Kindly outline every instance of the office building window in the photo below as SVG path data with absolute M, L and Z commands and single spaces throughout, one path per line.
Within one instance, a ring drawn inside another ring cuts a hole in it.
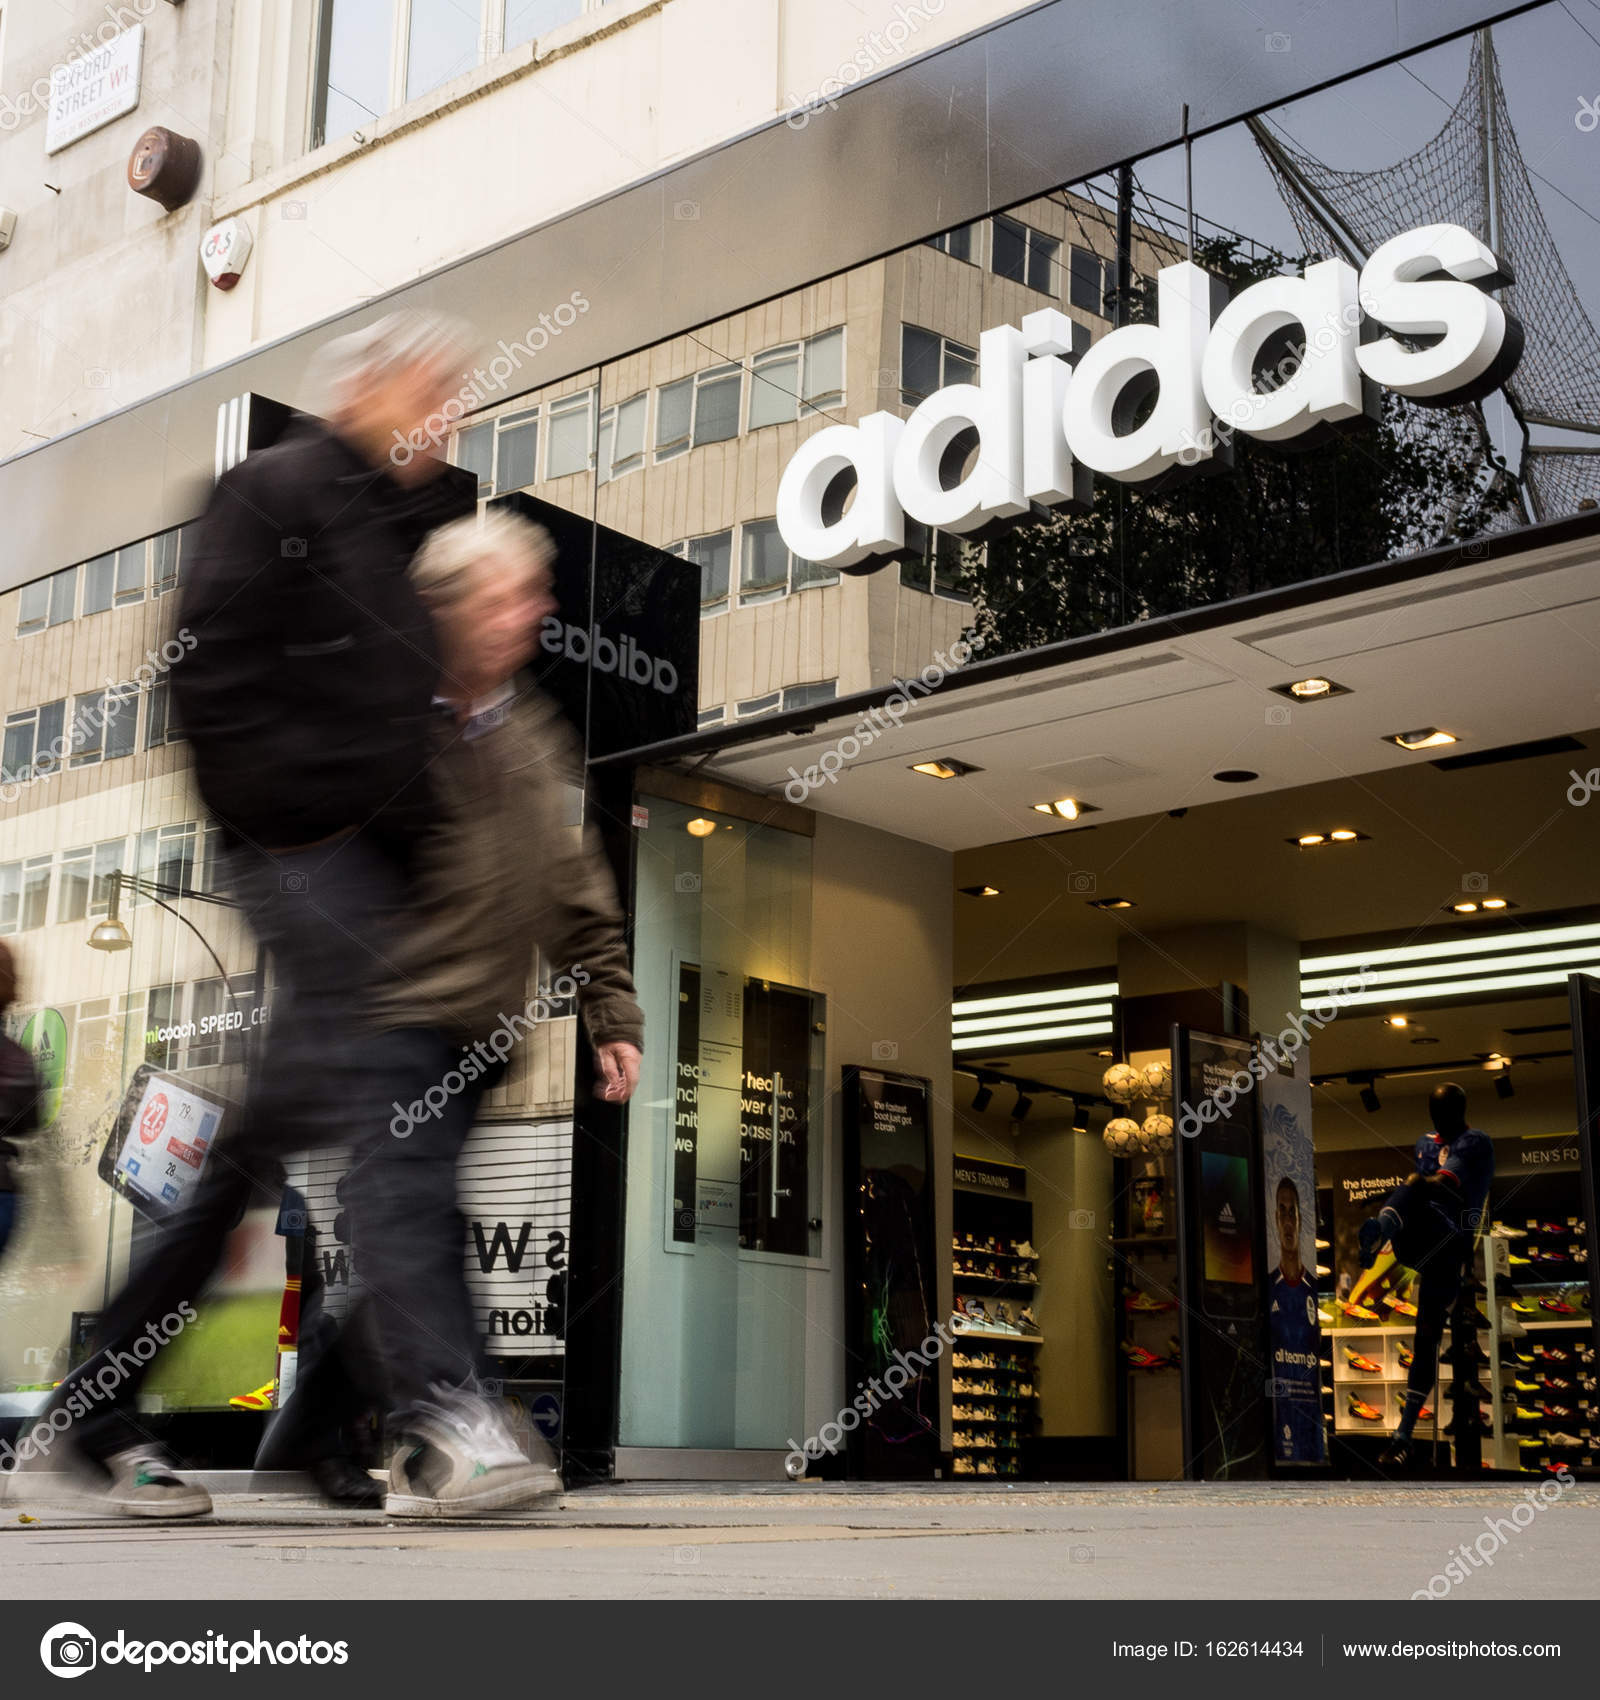
M 182 582 L 182 547 L 186 530 L 193 528 L 179 528 L 158 535 L 151 539 L 151 595 L 158 597 L 178 589 Z
M 657 393 L 657 418 L 655 438 L 655 460 L 659 462 L 684 452 L 689 448 L 730 439 L 738 434 L 743 385 L 743 369 L 736 364 L 715 367 L 662 387 Z
M 748 427 L 753 430 L 767 425 L 794 421 L 804 413 L 837 409 L 844 401 L 844 330 L 841 326 L 805 340 L 757 353 L 753 361 Z
M 80 921 L 91 915 L 105 915 L 108 911 L 112 873 L 120 871 L 124 857 L 125 840 L 119 838 L 96 845 L 73 848 L 62 853 L 58 872 L 56 921 L 60 923 Z
M 745 521 L 741 528 L 740 603 L 744 605 L 765 601 L 814 586 L 838 582 L 837 571 L 803 559 L 792 553 L 782 539 L 775 519 Z
M 584 8 L 584 0 L 505 0 L 504 49 L 509 50 L 524 44 L 580 15 Z
M 835 701 L 837 697 L 837 679 L 786 687 L 782 694 L 782 705 L 784 710 L 797 709 Z
M 927 244 L 955 258 L 971 264 L 981 264 L 981 243 L 984 221 L 980 220 L 942 233 L 926 239 Z
M 139 694 L 137 686 L 122 688 L 75 697 L 70 739 L 71 749 L 70 766 L 80 767 L 130 754 L 135 748 Z
M 1098 316 L 1110 317 L 1107 297 L 1114 295 L 1115 272 L 1113 263 L 1091 250 L 1074 245 L 1071 250 L 1069 264 L 1069 302 L 1073 306 Z
M 85 616 L 142 601 L 145 594 L 145 543 L 140 543 L 106 553 L 84 564 L 82 612 Z
M 782 706 L 782 691 L 769 693 L 737 703 L 735 709 L 736 717 L 740 719 L 755 717 L 780 710 Z
M 0 749 L 0 782 L 21 783 L 57 768 L 68 749 L 64 734 L 65 716 L 65 698 L 8 715 L 5 720 L 3 745 Z
M 461 430 L 455 437 L 454 463 L 476 473 L 480 498 L 526 488 L 537 482 L 539 408 L 511 413 Z
M 320 9 L 317 71 L 311 144 L 315 147 L 366 126 L 389 109 L 396 0 L 324 0 Z
M 1021 283 L 1034 291 L 1053 296 L 1059 294 L 1058 269 L 1061 245 L 1059 240 L 1009 218 L 996 216 L 992 221 L 991 269 L 995 274 Z
M 601 412 L 599 424 L 597 482 L 605 483 L 641 468 L 644 462 L 646 423 L 648 396 L 642 393 Z
M 594 429 L 592 412 L 594 391 L 587 390 L 581 393 L 550 404 L 547 410 L 547 446 L 546 477 L 550 479 L 585 472 L 590 468 Z
M 702 617 L 724 611 L 728 604 L 732 550 L 732 531 L 724 531 L 686 540 L 672 546 L 669 552 L 681 554 L 700 568 Z
M 713 708 L 700 710 L 697 717 L 697 728 L 704 728 L 725 723 L 727 713 L 725 704 Z
M 902 325 L 901 400 L 904 405 L 915 406 L 928 395 L 945 386 L 976 381 L 978 356 L 976 350 L 913 325 Z
M 136 869 L 138 879 L 164 888 L 163 897 L 174 891 L 193 890 L 197 832 L 196 823 L 191 821 L 147 830 L 138 835 Z M 150 902 L 149 896 L 134 894 L 134 905 Z
M 166 743 L 181 741 L 182 736 L 170 690 L 170 682 L 164 678 L 151 683 L 147 690 L 145 748 L 155 748 Z M 126 713 L 131 725 L 134 710 L 129 709 Z
M 23 587 L 19 600 L 17 635 L 22 636 L 70 621 L 74 618 L 78 569 L 75 565 Z
M 50 891 L 52 857 L 46 856 L 0 864 L 0 935 L 36 929 L 45 925 Z
M 905 528 L 905 544 L 917 554 L 900 562 L 900 580 L 905 587 L 957 600 L 971 600 L 963 586 L 961 570 L 970 550 L 981 561 L 985 546 L 969 544 L 958 535 L 929 528 L 908 516 Z

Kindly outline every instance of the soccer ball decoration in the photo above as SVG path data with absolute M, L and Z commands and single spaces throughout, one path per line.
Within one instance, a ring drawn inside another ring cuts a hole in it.
M 1138 1154 L 1143 1148 L 1140 1125 L 1128 1117 L 1118 1117 L 1109 1122 L 1103 1132 L 1103 1141 L 1108 1150 L 1115 1156 L 1128 1157 Z
M 1146 1064 L 1143 1070 L 1143 1076 L 1146 1090 L 1151 1097 L 1159 1099 L 1167 1097 L 1170 1093 L 1172 1083 L 1171 1068 L 1167 1061 L 1157 1060 Z
M 1116 1063 L 1106 1070 L 1103 1077 L 1103 1086 L 1108 1096 L 1115 1104 L 1128 1105 L 1147 1091 L 1144 1072 L 1126 1063 Z
M 1171 1116 L 1154 1110 L 1146 1118 L 1140 1131 L 1145 1149 L 1155 1152 L 1171 1151 L 1174 1143 L 1174 1125 Z

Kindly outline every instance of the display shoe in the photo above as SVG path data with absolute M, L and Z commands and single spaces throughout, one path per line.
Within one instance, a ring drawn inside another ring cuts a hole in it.
M 1563 1317 L 1572 1317 L 1578 1314 L 1577 1308 L 1562 1297 L 1543 1297 L 1538 1301 L 1539 1308 L 1550 1314 Z M 1513 1309 L 1520 1308 L 1513 1305 Z
M 1573 1229 L 1570 1223 L 1563 1223 L 1555 1221 L 1546 1221 L 1539 1224 L 1537 1230 L 1541 1234 L 1549 1236 L 1565 1236 L 1573 1233 Z
M 1180 1339 L 1176 1336 L 1169 1336 L 1169 1360 L 1175 1367 L 1182 1363 L 1182 1352 Z
M 1509 1385 L 1509 1390 L 1519 1393 L 1535 1393 L 1541 1391 L 1541 1383 L 1518 1376 Z
M 1415 1305 L 1408 1300 L 1391 1294 L 1382 1301 L 1395 1315 L 1401 1316 L 1409 1320 L 1416 1318 L 1418 1313 Z
M 1018 1320 L 1022 1327 L 1031 1332 L 1036 1333 L 1042 1332 L 1040 1325 L 1031 1307 L 1025 1306 L 1019 1310 Z
M 1542 1363 L 1564 1365 L 1572 1361 L 1573 1353 L 1565 1348 L 1557 1346 L 1540 1346 L 1533 1355 Z M 1532 1361 L 1531 1358 L 1523 1361 Z
M 1330 1242 L 1326 1239 L 1318 1237 L 1315 1241 L 1315 1248 L 1319 1251 L 1330 1249 Z
M 1522 1422 L 1538 1422 L 1543 1420 L 1544 1414 L 1540 1409 L 1530 1409 L 1517 1402 L 1513 1408 L 1510 1414 L 1514 1420 Z
M 1567 1393 L 1573 1391 L 1573 1382 L 1570 1378 L 1547 1374 L 1542 1374 L 1539 1378 L 1539 1384 L 1544 1390 L 1552 1392 Z
M 1491 1391 L 1479 1381 L 1475 1380 L 1464 1384 L 1462 1391 L 1470 1397 L 1474 1397 L 1480 1401 L 1492 1401 Z
M 1532 1257 L 1511 1253 L 1508 1258 L 1508 1265 L 1514 1269 L 1532 1268 L 1534 1260 Z
M 1131 1368 L 1149 1371 L 1164 1369 L 1169 1367 L 1167 1359 L 1140 1346 L 1124 1341 L 1121 1346 L 1128 1359 Z
M 1511 1302 L 1510 1308 L 1514 1315 L 1528 1317 L 1538 1316 L 1539 1312 L 1539 1306 L 1531 1301 L 1519 1298 Z
M 1510 1240 L 1525 1238 L 1527 1234 L 1527 1229 L 1502 1223 L 1496 1225 L 1489 1230 L 1489 1237 Z
M 1442 1354 L 1443 1360 L 1453 1366 L 1472 1368 L 1488 1367 L 1493 1361 L 1477 1340 L 1474 1339 L 1468 1342 L 1464 1353 L 1453 1346 Z M 1409 1366 L 1409 1358 L 1403 1361 Z
M 1171 1299 L 1158 1299 L 1141 1290 L 1124 1300 L 1128 1312 L 1155 1314 L 1177 1309 L 1176 1301 Z
M 1553 1403 L 1542 1403 L 1539 1408 L 1545 1419 L 1553 1421 L 1562 1420 L 1571 1420 L 1576 1414 L 1573 1408 L 1565 1404 Z
M 1581 1450 L 1585 1444 L 1583 1438 L 1561 1431 L 1553 1431 L 1546 1436 L 1547 1444 L 1573 1450 Z
M 1383 1413 L 1361 1399 L 1354 1392 L 1347 1395 L 1347 1410 L 1350 1415 L 1363 1422 L 1375 1423 L 1383 1420 Z
M 1339 1310 L 1348 1318 L 1363 1322 L 1371 1322 L 1375 1323 L 1380 1320 L 1377 1312 L 1363 1305 L 1351 1303 L 1341 1300 L 1337 1302 Z
M 229 1400 L 230 1407 L 249 1411 L 267 1411 L 275 1408 L 277 1398 L 278 1384 L 276 1379 L 248 1393 L 232 1396 Z
M 1379 1375 L 1383 1374 L 1382 1365 L 1346 1346 L 1344 1353 L 1348 1365 L 1353 1369 L 1363 1374 Z
M 1029 1241 L 1025 1240 L 1016 1245 L 1014 1255 L 1027 1259 L 1036 1259 L 1038 1254 Z

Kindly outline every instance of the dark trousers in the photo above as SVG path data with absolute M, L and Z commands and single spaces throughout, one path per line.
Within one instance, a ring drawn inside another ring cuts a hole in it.
M 349 1143 L 360 1158 L 385 1136 L 384 1036 L 366 1033 L 361 1022 L 370 995 L 392 958 L 388 937 L 404 891 L 400 870 L 360 836 L 292 856 L 243 851 L 230 858 L 230 882 L 276 969 L 273 1000 L 237 1126 L 226 1127 L 186 1208 L 147 1236 L 126 1282 L 101 1321 L 98 1351 L 56 1390 L 50 1408 L 70 1411 L 72 1438 L 83 1455 L 101 1460 L 148 1437 L 136 1417 L 136 1398 L 155 1353 L 141 1341 L 164 1342 L 184 1320 L 181 1305 L 197 1306 L 221 1259 L 225 1241 L 246 1207 L 277 1205 L 283 1184 L 282 1156 L 330 1144 Z
M 472 1062 L 482 1072 L 468 1081 L 461 1050 L 437 1031 L 415 1029 L 385 1034 L 386 1075 L 392 1100 L 403 1106 L 422 1105 L 421 1118 L 395 1117 L 391 1126 L 346 1177 L 345 1196 L 352 1226 L 352 1252 L 363 1287 L 361 1326 L 369 1328 L 384 1370 L 392 1426 L 401 1427 L 419 1402 L 432 1398 L 434 1388 L 470 1388 L 483 1376 L 483 1357 L 465 1274 L 465 1222 L 457 1203 L 457 1165 L 484 1094 L 504 1076 L 504 1064 Z
M 1472 1240 L 1453 1220 L 1435 1186 L 1401 1186 L 1390 1195 L 1380 1215 L 1398 1260 L 1418 1272 L 1417 1319 L 1413 1342 L 1413 1360 L 1408 1373 L 1408 1392 L 1425 1395 L 1434 1384 L 1437 1354 L 1461 1287 Z
M 13 1232 L 17 1221 L 16 1194 L 13 1190 L 0 1190 L 0 1257 L 3 1257 L 7 1243 Z

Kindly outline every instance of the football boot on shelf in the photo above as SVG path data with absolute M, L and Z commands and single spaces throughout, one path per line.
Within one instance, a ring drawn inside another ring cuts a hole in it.
M 1382 1365 L 1346 1346 L 1344 1353 L 1345 1359 L 1351 1368 L 1363 1374 L 1382 1375 Z
M 1347 1397 L 1347 1412 L 1362 1422 L 1377 1423 L 1383 1420 L 1383 1413 L 1358 1397 L 1354 1392 Z

